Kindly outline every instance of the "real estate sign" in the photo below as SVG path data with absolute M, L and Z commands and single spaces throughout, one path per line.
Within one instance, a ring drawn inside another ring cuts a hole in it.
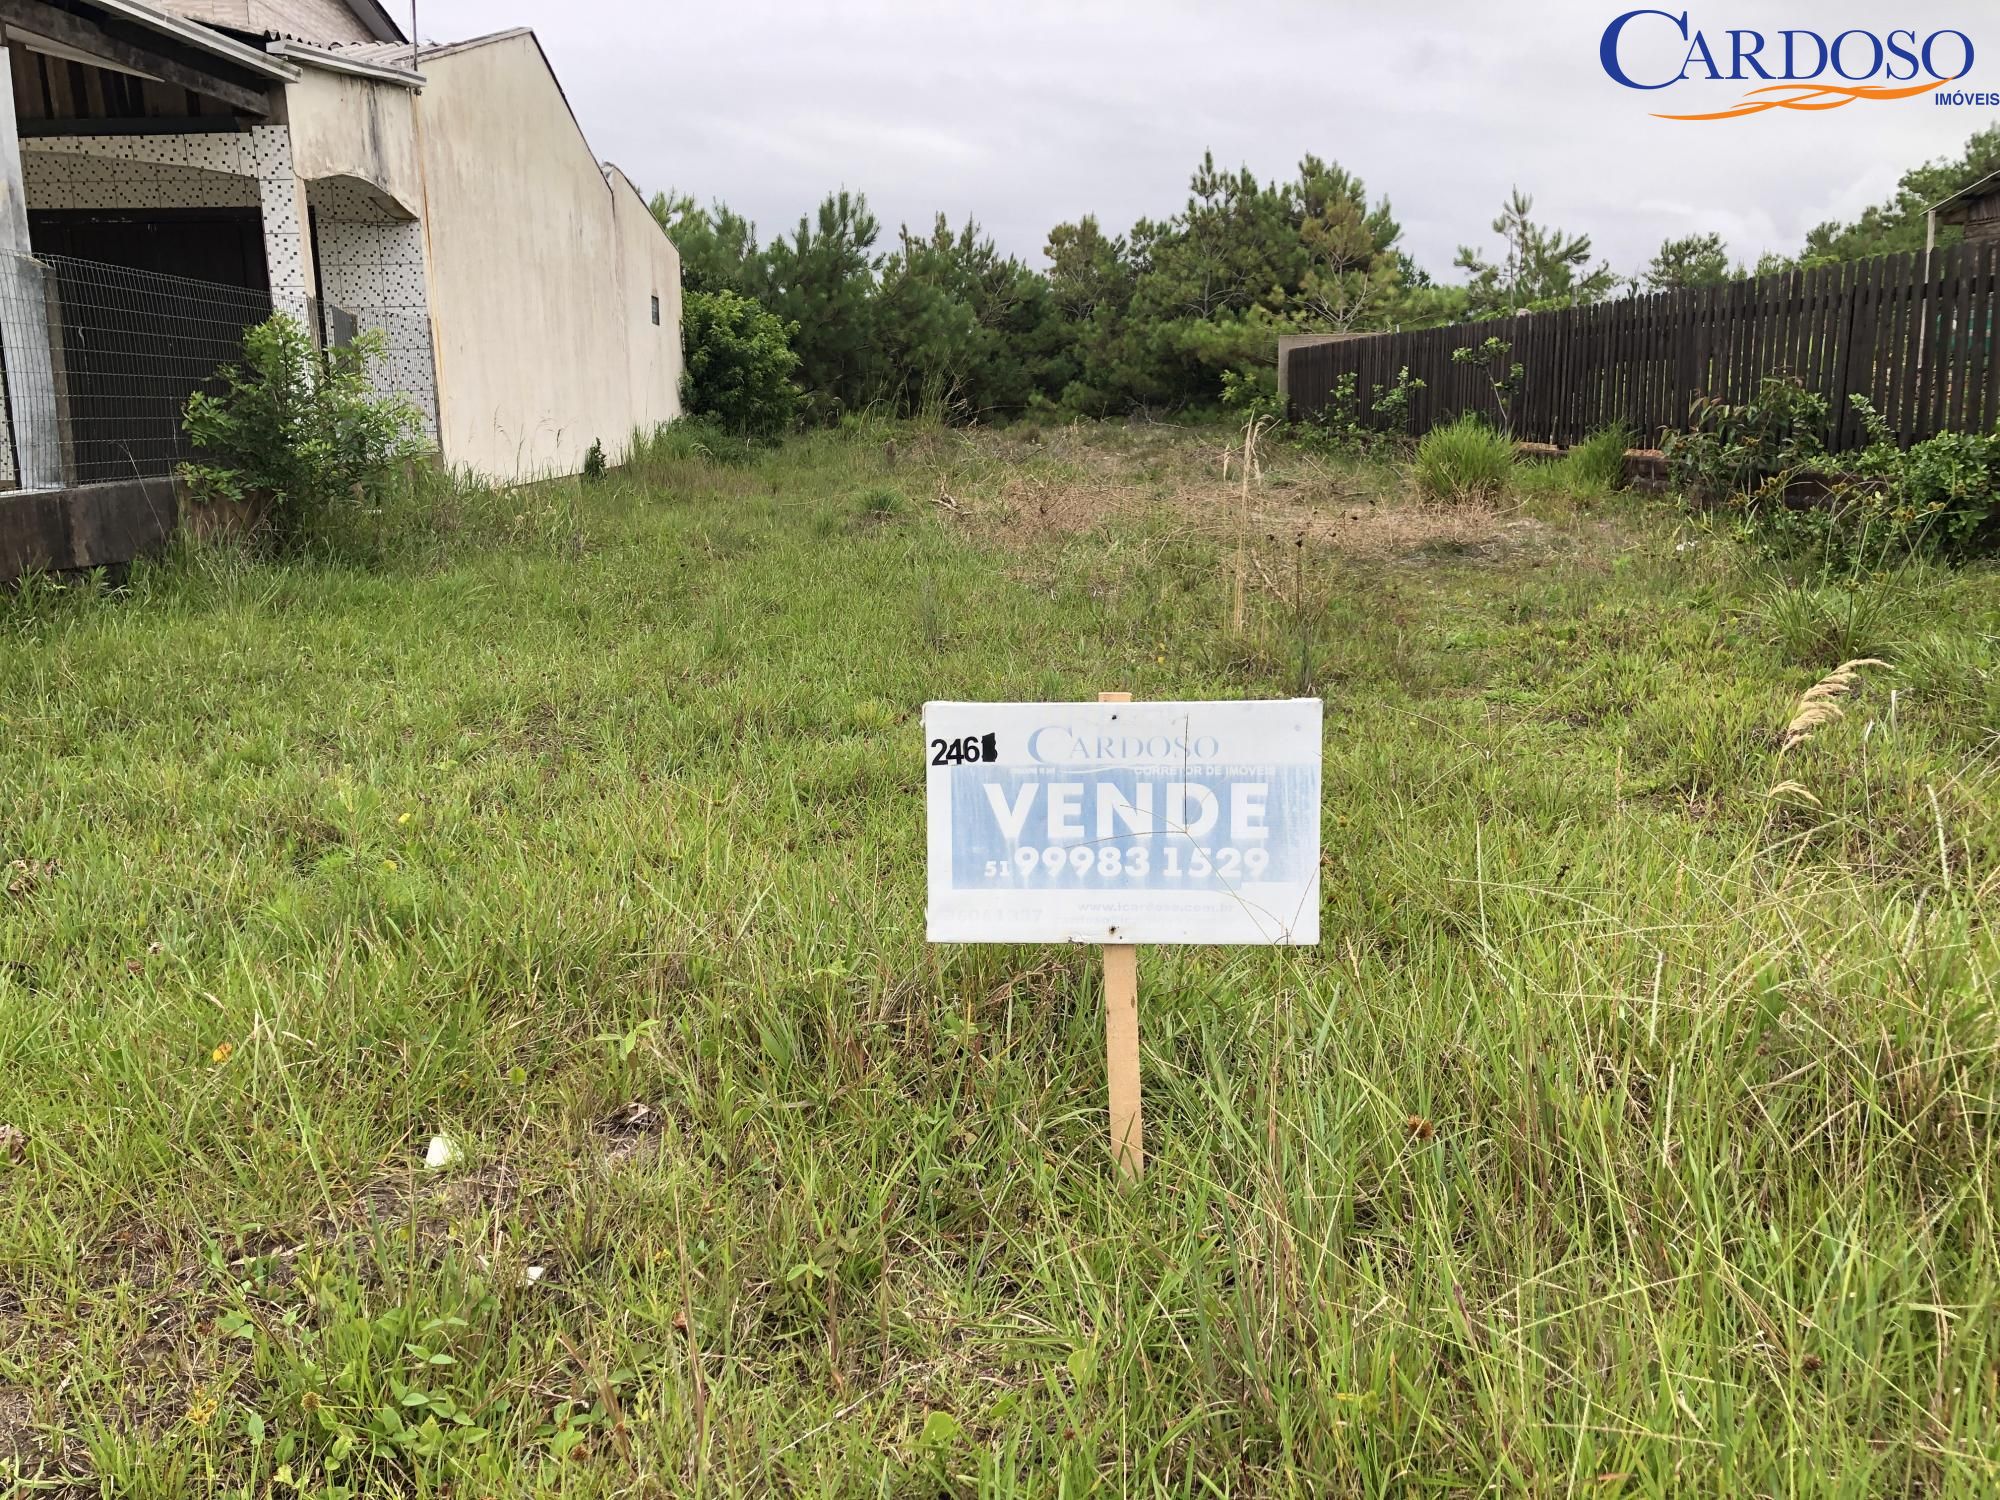
M 929 938 L 937 942 L 1072 942 L 1102 944 L 1314 944 L 1318 939 L 1322 708 L 1318 699 L 1267 702 L 982 704 L 932 703 L 925 710 L 929 822 Z

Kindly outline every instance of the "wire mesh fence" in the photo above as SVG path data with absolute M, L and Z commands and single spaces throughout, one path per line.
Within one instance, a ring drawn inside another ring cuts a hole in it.
M 64 257 L 0 255 L 0 364 L 4 364 L 6 442 L 0 445 L 0 489 L 42 488 L 167 475 L 192 455 L 181 422 L 188 397 L 198 389 L 214 389 L 217 370 L 241 357 L 243 331 L 272 314 L 267 292 Z

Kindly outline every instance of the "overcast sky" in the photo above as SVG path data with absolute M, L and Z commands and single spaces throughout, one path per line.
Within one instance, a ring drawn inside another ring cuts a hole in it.
M 1410 251 L 1435 274 L 1447 273 L 1457 245 L 1489 242 L 1487 227 L 1511 184 L 1533 193 L 1539 218 L 1587 233 L 1620 271 L 1637 270 L 1667 235 L 1718 230 L 1746 262 L 1768 249 L 1795 250 L 1809 227 L 1883 199 L 1909 164 L 1956 151 L 1995 111 L 1939 108 L 1927 96 L 1710 123 L 1663 122 L 1649 111 L 1726 108 L 1743 85 L 1683 85 L 1663 95 L 1623 89 L 1604 75 L 1597 53 L 1606 22 L 1642 0 L 1374 0 L 722 0 L 419 0 L 422 35 L 445 41 L 522 23 L 536 28 L 596 149 L 643 185 L 723 198 L 771 237 L 838 185 L 864 191 L 890 239 L 897 224 L 974 214 L 1003 247 L 1037 262 L 1049 226 L 1094 211 L 1113 232 L 1183 205 L 1188 177 L 1205 148 L 1264 177 L 1289 176 L 1306 151 L 1339 162 L 1392 201 Z M 1966 85 L 2000 90 L 2000 9 L 1990 0 L 1862 5 L 1845 0 L 1686 0 L 1695 26 L 1723 35 L 1731 28 L 1959 28 L 1984 49 Z

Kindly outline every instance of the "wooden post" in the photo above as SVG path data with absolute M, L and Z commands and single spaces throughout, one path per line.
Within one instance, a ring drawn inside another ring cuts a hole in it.
M 44 269 L 41 275 L 53 379 L 56 443 L 61 487 L 68 488 L 78 484 L 73 423 L 70 404 L 67 356 L 62 317 L 61 283 L 52 269 Z
M 48 341 L 48 310 L 43 269 L 33 258 L 12 80 L 10 49 L 0 45 L 0 294 L 4 294 L 8 320 L 5 361 L 5 419 L 15 451 L 15 487 L 23 490 L 54 489 L 63 483 L 63 463 L 55 402 L 56 374 Z
M 1129 945 L 1108 945 L 1103 949 L 1109 1120 L 1112 1155 L 1121 1179 L 1130 1182 L 1141 1178 L 1144 1163 L 1137 1002 L 1136 947 Z M 1130 703 L 1130 693 L 1101 693 L 1101 703 Z

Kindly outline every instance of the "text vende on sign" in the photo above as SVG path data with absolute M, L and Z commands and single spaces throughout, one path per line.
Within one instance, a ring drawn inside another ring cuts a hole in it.
M 1317 701 L 1134 704 L 1118 692 L 1095 703 L 1009 704 L 932 703 L 926 706 L 929 906 L 928 933 L 931 942 L 1077 942 L 1103 945 L 1108 1119 L 1112 1158 L 1126 1183 L 1138 1181 L 1144 1165 L 1136 945 L 1173 943 L 1303 945 L 1318 941 L 1322 705 Z
M 932 703 L 925 710 L 929 821 L 929 938 L 936 942 L 1075 942 L 1105 944 L 1312 944 L 1318 941 L 1321 736 L 1322 707 L 1316 699 L 1273 702 L 984 704 Z

